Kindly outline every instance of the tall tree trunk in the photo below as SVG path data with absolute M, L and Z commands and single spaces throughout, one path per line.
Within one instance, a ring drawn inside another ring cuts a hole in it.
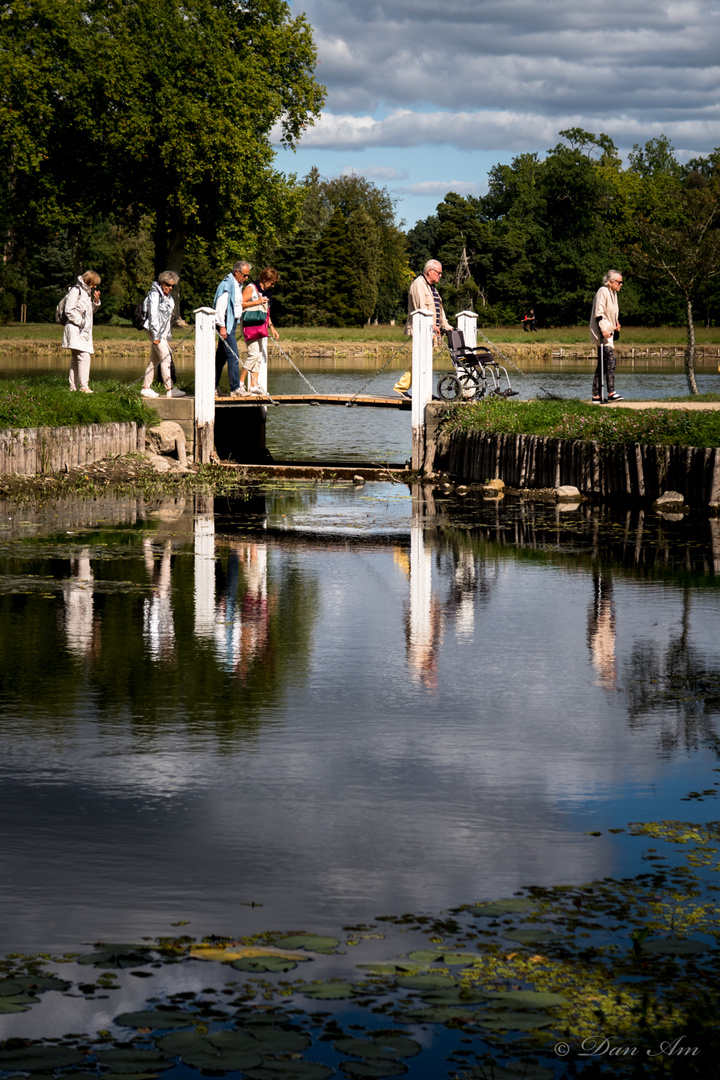
M 687 346 L 685 354 L 685 369 L 689 390 L 692 396 L 699 394 L 695 376 L 695 336 L 692 305 L 692 300 L 687 296 L 686 301 L 687 331 Z

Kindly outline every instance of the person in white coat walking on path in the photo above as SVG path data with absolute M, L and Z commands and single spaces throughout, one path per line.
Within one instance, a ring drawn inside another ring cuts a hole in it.
M 78 277 L 76 285 L 71 288 L 66 299 L 64 311 L 66 321 L 63 335 L 62 348 L 71 350 L 71 359 L 69 376 L 70 390 L 88 393 L 92 393 L 88 385 L 93 344 L 93 324 L 94 314 L 100 306 L 100 275 L 93 271 L 88 271 Z
M 172 271 L 163 271 L 154 282 L 146 300 L 146 319 L 144 325 L 151 343 L 151 355 L 145 371 L 141 396 L 148 397 L 156 397 L 160 395 L 150 387 L 153 381 L 156 363 L 160 364 L 160 377 L 168 397 L 179 397 L 186 396 L 184 391 L 173 387 L 171 370 L 172 358 L 169 341 L 172 335 L 172 320 L 174 312 L 174 300 L 171 293 L 180 280 L 178 274 Z

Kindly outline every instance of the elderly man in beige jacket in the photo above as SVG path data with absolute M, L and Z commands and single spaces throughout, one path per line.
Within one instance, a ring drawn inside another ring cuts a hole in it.
M 428 260 L 422 272 L 411 284 L 408 297 L 408 315 L 405 328 L 405 335 L 412 336 L 412 317 L 415 311 L 422 310 L 433 316 L 433 347 L 439 344 L 442 330 L 452 329 L 445 315 L 440 296 L 436 287 L 442 275 L 442 264 L 436 260 Z M 394 386 L 394 391 L 403 397 L 408 398 L 412 379 L 412 367 L 411 365 Z
M 616 359 L 613 345 L 615 336 L 620 332 L 618 295 L 623 283 L 622 274 L 616 270 L 609 270 L 604 276 L 602 285 L 594 299 L 589 326 L 591 337 L 598 347 L 598 362 L 594 377 L 592 389 L 592 403 L 602 403 L 603 381 L 607 383 L 608 397 L 610 401 L 622 400 L 622 396 L 615 392 L 615 375 Z

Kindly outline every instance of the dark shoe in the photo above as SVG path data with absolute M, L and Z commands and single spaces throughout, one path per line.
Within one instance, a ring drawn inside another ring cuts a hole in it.
M 594 397 L 590 400 L 592 404 L 601 404 L 603 403 L 601 398 L 599 397 Z
M 617 401 L 624 400 L 622 396 L 614 392 L 614 393 L 610 394 L 609 396 L 609 400 L 612 401 Z

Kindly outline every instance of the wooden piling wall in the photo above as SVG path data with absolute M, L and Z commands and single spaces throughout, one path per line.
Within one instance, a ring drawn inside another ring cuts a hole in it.
M 30 475 L 59 472 L 83 466 L 102 459 L 122 456 L 145 448 L 145 425 L 134 422 L 120 422 L 66 427 L 9 429 L 0 431 L 0 475 Z
M 467 482 L 482 482 L 497 478 L 502 479 L 507 487 L 535 489 L 575 486 L 586 496 L 607 499 L 656 499 L 665 491 L 676 491 L 683 495 L 688 505 L 703 505 L 720 502 L 720 449 L 641 444 L 607 445 L 592 442 L 525 435 L 495 434 L 476 431 L 439 433 L 426 458 L 425 474 L 447 472 Z

